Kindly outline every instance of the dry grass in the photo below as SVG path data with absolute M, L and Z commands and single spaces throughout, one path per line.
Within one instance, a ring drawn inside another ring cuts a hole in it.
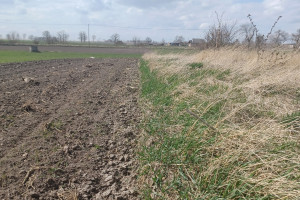
M 230 168 L 228 179 L 222 187 L 226 186 L 241 179 L 252 185 L 250 193 L 255 192 L 263 195 L 270 195 L 274 198 L 283 199 L 296 199 L 300 197 L 300 117 L 296 116 L 291 127 L 282 121 L 284 117 L 300 111 L 300 53 L 275 49 L 265 52 L 258 58 L 257 52 L 242 49 L 226 48 L 218 50 L 207 50 L 193 54 L 170 54 L 160 55 L 156 53 L 147 53 L 143 58 L 149 62 L 149 67 L 153 70 L 158 70 L 159 76 L 166 77 L 172 75 L 177 75 L 186 81 L 181 82 L 173 92 L 175 102 L 185 102 L 189 104 L 190 99 L 201 99 L 200 103 L 191 105 L 191 109 L 203 115 L 214 105 L 221 101 L 226 101 L 221 108 L 224 115 L 220 115 L 214 125 L 220 132 L 214 144 L 206 148 L 207 153 L 212 155 L 202 176 L 208 179 L 217 171 L 226 168 Z M 224 78 L 210 77 L 188 79 L 194 74 L 202 70 L 226 70 L 230 70 L 230 74 Z M 215 94 L 197 92 L 204 86 L 215 86 L 220 85 L 225 88 L 223 92 Z M 187 65 L 195 62 L 200 62 L 204 64 L 204 68 L 192 70 Z M 190 129 L 189 133 L 195 129 L 195 123 Z M 202 102 L 210 102 L 210 104 L 203 106 Z M 194 189 L 195 193 L 202 193 Z M 170 199 L 172 195 L 165 197 Z

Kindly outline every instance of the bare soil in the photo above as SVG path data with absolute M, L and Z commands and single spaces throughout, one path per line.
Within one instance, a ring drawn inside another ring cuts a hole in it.
M 134 153 L 135 139 L 138 132 L 136 125 L 139 120 L 139 111 L 137 105 L 138 84 L 139 78 L 137 59 L 66 59 L 64 60 L 38 61 L 32 62 L 5 64 L 0 65 L 0 199 L 124 199 L 138 199 L 138 194 L 134 187 L 136 179 Z

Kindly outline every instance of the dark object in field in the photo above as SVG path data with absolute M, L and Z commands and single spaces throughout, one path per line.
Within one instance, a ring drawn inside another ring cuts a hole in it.
M 33 46 L 33 45 L 29 47 L 29 52 L 36 53 L 40 52 L 39 51 L 37 46 Z

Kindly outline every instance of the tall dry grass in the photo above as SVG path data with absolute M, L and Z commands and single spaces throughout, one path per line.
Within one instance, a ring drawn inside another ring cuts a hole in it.
M 203 176 L 208 177 L 223 168 L 230 168 L 228 183 L 242 179 L 253 185 L 252 192 L 258 192 L 269 194 L 278 199 L 300 199 L 300 193 L 300 66 L 300 52 L 275 49 L 265 51 L 259 56 L 256 51 L 251 51 L 240 48 L 225 48 L 217 50 L 205 50 L 198 53 L 182 53 L 170 54 L 146 53 L 143 58 L 148 61 L 151 69 L 156 70 L 161 77 L 176 74 L 185 79 L 196 71 L 191 71 L 188 64 L 198 62 L 204 63 L 204 67 L 196 70 L 214 69 L 219 70 L 230 70 L 230 75 L 223 79 L 211 78 L 198 79 L 197 84 L 181 83 L 176 89 L 176 101 L 191 98 L 198 98 L 204 101 L 210 101 L 212 106 L 219 101 L 227 100 L 222 109 L 226 115 L 221 116 L 213 126 L 221 132 L 214 145 L 207 148 L 207 151 L 213 155 L 210 160 Z M 221 84 L 228 88 L 226 92 L 211 96 L 206 96 L 197 92 L 205 84 Z M 190 108 L 205 114 L 205 109 L 200 111 L 201 105 Z M 236 97 L 245 99 L 242 101 L 235 101 Z M 248 163 L 243 166 L 238 163 Z

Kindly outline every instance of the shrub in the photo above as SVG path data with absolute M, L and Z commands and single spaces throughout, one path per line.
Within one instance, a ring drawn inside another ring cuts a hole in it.
M 193 69 L 198 68 L 202 68 L 203 67 L 203 63 L 199 62 L 200 63 L 190 63 L 189 66 Z

